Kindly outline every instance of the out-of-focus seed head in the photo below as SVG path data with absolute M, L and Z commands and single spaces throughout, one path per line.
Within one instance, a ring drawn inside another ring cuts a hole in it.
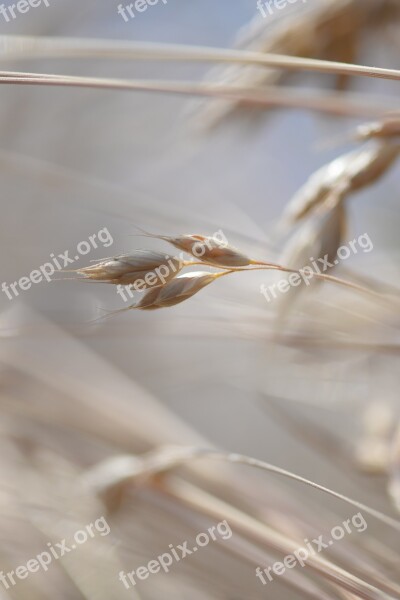
M 140 281 L 144 281 L 143 289 L 162 285 L 176 277 L 186 263 L 177 257 L 172 257 L 164 253 L 146 250 L 137 250 L 132 253 L 118 256 L 100 261 L 90 266 L 77 270 L 78 273 L 91 280 L 106 283 L 125 285 L 132 285 Z
M 387 473 L 389 467 L 390 457 L 389 446 L 387 442 L 378 437 L 371 436 L 360 441 L 356 447 L 355 454 L 356 463 L 360 469 L 370 474 L 374 474 L 379 475 Z
M 368 404 L 362 416 L 362 423 L 365 435 L 384 438 L 388 438 L 393 427 L 393 423 L 395 422 L 395 416 L 393 410 L 390 405 L 381 400 Z
M 355 191 L 373 183 L 388 171 L 400 155 L 400 145 L 392 143 L 379 143 L 378 145 L 364 150 L 349 166 L 347 175 L 350 181 L 351 187 L 351 191 Z
M 363 10 L 351 0 L 316 1 L 311 10 L 296 11 L 284 19 L 274 19 L 270 27 L 265 26 L 265 20 L 257 15 L 249 24 L 245 25 L 238 36 L 237 43 L 239 48 L 266 54 L 278 54 L 302 57 L 321 57 L 321 52 L 329 53 L 330 59 L 345 62 L 353 62 L 359 33 L 362 29 L 367 11 Z M 261 69 L 255 65 L 229 65 L 210 69 L 206 76 L 206 81 L 250 89 L 261 89 L 266 86 L 278 86 L 286 76 L 286 72 L 279 69 Z M 238 108 L 247 106 L 240 100 L 217 100 L 198 103 L 194 119 L 198 127 L 204 130 L 210 130 L 220 125 L 227 119 L 234 116 Z M 343 84 L 344 77 L 341 76 L 337 84 Z
M 304 185 L 294 196 L 285 210 L 283 218 L 284 222 L 292 224 L 296 223 L 308 215 L 315 209 L 321 206 L 340 190 L 341 200 L 355 191 L 372 184 L 388 171 L 400 154 L 400 145 L 396 144 L 383 143 L 346 154 L 324 166 L 313 174 Z
M 396 118 L 390 118 L 380 121 L 363 124 L 358 127 L 356 131 L 356 140 L 368 140 L 374 138 L 391 138 L 400 136 L 400 116 Z
M 305 217 L 324 202 L 339 183 L 346 171 L 346 161 L 350 160 L 350 155 L 345 155 L 324 166 L 310 176 L 307 181 L 292 198 L 285 210 L 283 217 L 284 221 L 288 223 L 296 223 Z M 355 154 L 351 152 L 351 157 Z
M 341 203 L 328 210 L 313 214 L 313 216 L 299 227 L 287 242 L 285 247 L 280 257 L 280 263 L 295 269 L 300 269 L 309 264 L 310 257 L 319 258 L 327 256 L 330 263 L 333 263 L 336 258 L 338 249 L 342 243 L 345 235 L 347 222 L 345 209 Z
M 316 269 L 310 265 L 310 259 L 317 260 L 326 256 L 330 264 L 334 264 L 337 255 L 337 251 L 343 241 L 346 228 L 346 215 L 344 206 L 339 203 L 330 210 L 315 214 L 301 225 L 287 242 L 280 258 L 280 263 L 293 269 L 302 269 L 306 267 Z M 312 288 L 306 286 L 296 287 L 291 286 L 289 292 L 279 297 L 276 325 L 278 331 L 283 325 L 300 294 Z M 313 283 L 319 281 L 315 279 Z

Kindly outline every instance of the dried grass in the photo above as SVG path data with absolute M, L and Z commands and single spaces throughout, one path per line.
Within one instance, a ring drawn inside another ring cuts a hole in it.
M 128 595 L 116 576 L 156 557 L 171 544 L 181 543 L 225 518 L 235 532 L 231 540 L 185 560 L 166 576 L 155 576 L 128 593 L 137 600 L 175 599 L 208 600 L 279 598 L 392 600 L 400 597 L 399 561 L 400 439 L 397 404 L 392 414 L 393 430 L 378 425 L 356 432 L 362 416 L 359 396 L 394 397 L 397 388 L 398 320 L 398 290 L 379 270 L 367 278 L 358 272 L 344 279 L 326 274 L 315 277 L 327 285 L 311 287 L 302 306 L 297 295 L 291 296 L 284 317 L 301 307 L 300 313 L 275 336 L 280 309 L 251 309 L 252 296 L 241 282 L 262 275 L 296 273 L 310 256 L 334 255 L 350 227 L 348 198 L 382 180 L 392 166 L 397 168 L 399 124 L 395 114 L 388 116 L 381 103 L 342 90 L 351 75 L 400 79 L 400 71 L 338 64 L 334 60 L 356 61 L 360 38 L 372 24 L 381 26 L 398 14 L 398 1 L 326 0 L 310 12 L 296 14 L 272 34 L 262 23 L 251 24 L 237 51 L 119 42 L 4 36 L 0 39 L 3 59 L 98 58 L 233 63 L 229 72 L 219 71 L 213 83 L 136 80 L 2 71 L 0 82 L 9 85 L 68 86 L 98 89 L 148 91 L 214 98 L 202 115 L 210 126 L 241 106 L 305 108 L 312 111 L 380 119 L 356 128 L 356 142 L 372 142 L 345 153 L 313 174 L 283 211 L 285 222 L 298 227 L 286 245 L 277 244 L 276 257 L 255 242 L 248 253 L 242 236 L 239 250 L 201 234 L 154 236 L 197 258 L 182 262 L 182 268 L 201 263 L 219 272 L 185 272 L 175 271 L 164 285 L 145 290 L 133 308 L 150 310 L 182 303 L 219 278 L 224 281 L 215 313 L 204 312 L 213 303 L 211 294 L 184 312 L 183 307 L 146 316 L 139 313 L 92 330 L 69 331 L 64 321 L 60 327 L 34 310 L 2 312 L 1 346 L 0 505 L 0 569 L 8 572 L 44 550 L 48 541 L 57 542 L 105 513 L 113 534 L 95 540 L 8 591 L 0 587 L 0 599 L 32 600 L 58 597 L 80 600 L 122 599 Z M 345 537 L 335 547 L 265 589 L 254 576 L 256 566 L 270 564 L 349 517 L 349 506 L 370 516 L 365 534 Z M 77 270 L 83 280 L 117 285 L 133 283 L 166 262 L 166 253 L 148 249 L 101 260 Z M 280 85 L 287 71 L 314 71 L 336 75 L 336 93 L 299 93 Z M 166 206 L 163 219 L 155 220 L 147 204 L 136 203 L 135 221 L 146 215 L 155 229 L 184 231 L 188 224 L 173 204 Z M 298 455 L 296 471 L 309 474 L 307 478 L 259 459 L 225 452 L 222 448 L 252 446 L 255 453 L 281 465 Z M 52 197 L 61 191 L 60 173 L 47 164 L 48 172 L 40 172 L 40 184 L 44 189 L 50 180 Z M 275 427 L 253 406 L 266 399 L 280 426 Z M 172 399 L 191 409 L 191 425 L 177 415 Z M 200 262 L 193 247 L 198 242 L 210 242 Z M 359 472 L 366 455 L 380 469 Z M 200 433 L 202 413 L 207 414 L 209 436 Z M 273 390 L 278 384 L 283 394 L 272 410 Z M 193 343 L 208 341 L 200 360 Z M 95 187 L 96 202 L 102 190 L 110 201 L 110 188 Z M 234 405 L 239 395 L 245 405 L 239 417 Z M 86 301 L 104 289 L 91 285 Z M 201 205 L 195 230 L 203 231 Z M 181 330 L 193 345 L 182 346 Z M 223 227 L 220 214 L 209 219 Z M 213 408 L 213 403 L 223 411 L 223 420 Z M 398 109 L 398 97 L 392 97 L 393 107 Z M 77 178 L 83 190 L 87 180 Z M 322 404 L 328 396 L 335 404 Z M 161 359 L 160 347 L 168 347 Z

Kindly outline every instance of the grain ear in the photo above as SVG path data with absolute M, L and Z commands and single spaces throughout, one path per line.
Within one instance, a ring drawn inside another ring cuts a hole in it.
M 299 11 L 271 24 L 265 19 L 256 17 L 238 33 L 237 45 L 240 49 L 266 54 L 275 54 L 306 58 L 326 58 L 337 61 L 354 56 L 357 51 L 359 34 L 365 25 L 370 10 L 369 6 L 362 10 L 359 2 L 355 0 L 322 0 L 308 10 Z M 288 75 L 278 67 L 263 70 L 256 66 L 231 65 L 227 67 L 213 68 L 206 77 L 207 81 L 249 88 L 262 88 L 268 86 L 279 86 Z M 228 118 L 238 114 L 238 109 L 246 106 L 244 102 L 234 99 L 230 101 L 215 100 L 200 104 L 195 119 L 203 129 L 211 129 L 218 126 Z M 343 76 L 339 75 L 338 83 L 343 86 Z M 344 55 L 344 43 L 347 47 Z
M 293 197 L 284 211 L 283 222 L 290 225 L 298 222 L 308 216 L 316 209 L 331 202 L 333 197 L 340 195 L 342 200 L 356 191 L 373 184 L 381 178 L 390 168 L 398 158 L 400 153 L 400 145 L 386 142 L 360 149 L 346 154 L 325 165 L 312 175 Z
M 315 272 L 315 267 L 310 264 L 310 259 L 315 262 L 326 256 L 329 262 L 333 264 L 336 259 L 337 251 L 344 239 L 347 223 L 345 210 L 343 204 L 337 203 L 333 208 L 327 211 L 323 211 L 309 219 L 297 230 L 287 243 L 282 253 L 280 262 L 292 269 L 312 268 Z M 277 310 L 276 331 L 282 327 L 295 303 L 299 299 L 299 295 L 304 293 L 307 288 L 308 293 L 312 286 L 306 288 L 303 284 L 301 287 L 291 287 L 286 295 L 281 295 L 277 303 Z
M 162 253 L 148 250 L 137 250 L 131 253 L 117 256 L 113 258 L 103 260 L 84 268 L 75 271 L 85 278 L 102 283 L 118 284 L 123 285 L 134 285 L 143 282 L 142 289 L 162 285 L 175 277 L 187 263 L 179 258 Z
M 230 244 L 221 229 L 211 236 L 207 236 L 200 234 L 188 234 L 171 236 L 150 234 L 143 231 L 143 235 L 163 240 L 168 242 L 180 250 L 189 254 L 199 261 L 217 267 L 226 267 L 226 268 L 247 266 L 251 264 L 251 258 Z
M 140 300 L 133 308 L 144 310 L 153 310 L 173 306 L 185 301 L 193 296 L 225 273 L 218 273 L 216 274 L 197 271 L 199 272 L 190 272 L 179 276 L 174 280 L 159 288 L 145 292 Z
M 397 117 L 387 118 L 380 121 L 376 121 L 360 125 L 356 130 L 355 139 L 359 141 L 364 141 L 375 138 L 385 138 L 387 139 L 400 137 L 400 116 Z
M 228 243 L 226 239 L 216 235 L 208 237 L 197 234 L 190 234 L 192 235 L 178 236 L 168 240 L 176 247 L 191 254 L 196 259 L 208 264 L 218 267 L 241 267 L 251 265 L 251 259 L 242 252 Z

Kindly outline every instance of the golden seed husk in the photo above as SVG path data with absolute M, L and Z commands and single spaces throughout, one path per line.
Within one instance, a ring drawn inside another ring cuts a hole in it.
M 196 234 L 186 235 L 168 239 L 174 246 L 190 254 L 197 259 L 215 266 L 234 267 L 248 266 L 251 262 L 250 258 L 234 247 L 226 243 L 219 240 L 215 237 L 209 237 Z
M 150 290 L 144 293 L 140 300 L 133 308 L 145 310 L 153 310 L 173 306 L 182 302 L 193 296 L 216 279 L 221 274 L 215 274 L 197 271 L 183 274 L 161 287 Z
M 164 240 L 181 250 L 191 255 L 199 261 L 218 267 L 238 267 L 249 266 L 252 262 L 251 258 L 230 244 L 221 230 L 217 232 L 212 236 L 206 236 L 199 234 L 189 234 L 170 236 L 152 234 L 141 230 L 145 236 Z
M 103 260 L 90 266 L 77 270 L 78 273 L 91 280 L 106 283 L 125 285 L 131 285 L 145 279 L 146 276 L 153 273 L 159 281 L 158 286 L 173 279 L 181 270 L 185 263 L 177 257 L 172 257 L 164 253 L 146 250 L 137 250 L 131 253 Z M 154 286 L 155 284 L 150 285 L 145 282 L 143 289 Z M 159 273 L 163 273 L 160 281 Z

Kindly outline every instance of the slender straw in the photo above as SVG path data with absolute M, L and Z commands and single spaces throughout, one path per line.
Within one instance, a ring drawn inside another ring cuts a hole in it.
M 384 301 L 389 299 L 377 292 L 368 288 L 362 286 L 334 276 L 323 274 L 319 274 L 313 271 L 313 278 L 315 278 L 324 281 L 329 281 L 337 284 L 374 297 Z M 296 270 L 281 266 L 276 264 L 266 263 L 259 261 L 252 261 L 251 265 L 259 265 L 252 268 L 243 267 L 245 268 L 230 269 L 230 272 L 247 271 L 266 270 L 276 270 L 301 276 L 302 274 L 301 270 Z
M 250 88 L 212 83 L 202 83 L 187 81 L 144 80 L 133 80 L 45 74 L 41 73 L 37 74 L 11 71 L 0 71 L 0 84 L 75 87 L 81 88 L 152 92 L 188 96 L 213 97 L 242 102 L 263 107 L 272 107 L 301 109 L 342 116 L 352 116 L 360 118 L 376 118 L 384 116 L 389 109 L 394 109 L 394 105 L 390 106 L 384 106 L 382 100 L 371 102 L 365 102 L 365 98 L 351 94 L 349 99 L 345 93 L 315 93 L 315 90 L 298 90 L 293 95 L 293 88 L 278 87 Z
M 375 67 L 283 55 L 222 48 L 206 47 L 191 45 L 163 44 L 147 42 L 133 42 L 116 40 L 57 38 L 42 38 L 19 36 L 1 36 L 0 41 L 0 47 L 4 47 L 3 54 L 4 58 L 36 58 L 40 57 L 55 58 L 103 58 L 145 60 L 156 60 L 230 63 L 258 65 L 266 67 L 272 67 L 296 71 L 311 71 L 329 74 L 351 75 L 387 79 L 400 81 L 400 70 Z
M 382 512 L 349 497 L 301 476 L 279 467 L 258 459 L 235 453 L 228 453 L 217 450 L 198 448 L 189 448 L 180 448 L 176 455 L 170 462 L 170 467 L 189 462 L 193 459 L 202 458 L 207 458 L 232 463 L 241 464 L 279 475 L 284 477 L 304 484 L 349 504 L 366 513 L 388 526 L 400 532 L 400 521 L 396 520 Z

